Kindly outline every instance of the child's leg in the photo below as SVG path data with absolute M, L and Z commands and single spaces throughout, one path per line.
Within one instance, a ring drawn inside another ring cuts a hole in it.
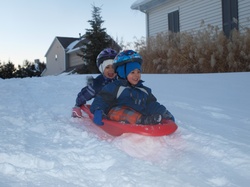
M 109 119 L 112 120 L 117 121 L 121 121 L 127 123 L 133 124 L 137 123 L 139 119 L 140 119 L 142 115 L 134 110 L 130 108 L 123 106 L 118 106 L 111 109 L 108 114 Z
M 108 118 L 111 120 L 116 121 L 121 121 L 126 123 L 135 124 L 145 124 L 143 125 L 152 124 L 157 124 L 161 122 L 162 116 L 158 114 L 151 115 L 147 116 L 143 116 L 139 113 L 132 109 L 128 107 L 122 106 L 118 106 L 111 109 L 108 114 Z

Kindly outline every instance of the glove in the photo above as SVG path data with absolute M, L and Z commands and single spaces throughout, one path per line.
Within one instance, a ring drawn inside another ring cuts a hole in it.
M 105 124 L 102 122 L 102 117 L 103 113 L 102 110 L 97 110 L 94 112 L 94 116 L 93 121 L 96 125 L 101 126 Z
M 81 108 L 76 106 L 72 108 L 72 117 L 77 118 L 75 117 L 81 118 L 82 117 Z
M 173 115 L 167 110 L 162 116 L 164 119 L 171 120 L 174 122 L 175 122 L 175 119 Z

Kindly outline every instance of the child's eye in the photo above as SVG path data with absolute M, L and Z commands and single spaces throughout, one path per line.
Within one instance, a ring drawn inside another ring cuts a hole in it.
M 110 65 L 108 65 L 107 67 L 106 65 L 106 69 L 114 68 Z

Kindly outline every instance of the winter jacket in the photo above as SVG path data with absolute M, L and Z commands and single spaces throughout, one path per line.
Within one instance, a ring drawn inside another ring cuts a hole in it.
M 133 86 L 126 80 L 122 79 L 113 82 L 103 87 L 103 88 L 96 96 L 92 104 L 90 109 L 93 114 L 96 110 L 101 110 L 107 115 L 110 109 L 116 106 L 126 106 L 131 108 L 135 110 L 143 115 L 162 114 L 166 113 L 166 108 L 162 105 L 157 102 L 157 100 L 153 94 L 152 95 L 151 89 L 143 85 L 143 81 L 139 81 L 137 85 Z
M 78 94 L 76 100 L 76 106 L 80 107 L 81 105 L 86 104 L 86 102 L 90 100 L 95 97 L 98 92 L 100 92 L 100 91 L 103 87 L 111 82 L 112 82 L 118 78 L 110 79 L 107 78 L 101 74 L 94 78 L 92 76 L 87 78 L 87 86 L 83 88 L 82 89 Z

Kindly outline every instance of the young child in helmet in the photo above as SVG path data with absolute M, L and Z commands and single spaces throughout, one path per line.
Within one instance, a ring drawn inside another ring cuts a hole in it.
M 85 104 L 88 101 L 95 97 L 96 95 L 105 85 L 110 83 L 117 79 L 117 75 L 114 70 L 113 65 L 113 60 L 117 54 L 118 53 L 114 50 L 110 48 L 105 48 L 107 49 L 102 50 L 97 57 L 96 64 L 101 74 L 94 78 L 92 76 L 87 78 L 87 86 L 81 89 L 81 90 L 78 94 L 76 99 L 76 103 L 72 110 L 72 117 L 82 117 L 82 115 L 80 107 Z
M 119 79 L 105 86 L 97 95 L 92 103 L 90 109 L 94 116 L 93 122 L 98 125 L 103 125 L 102 119 L 105 118 L 116 121 L 122 121 L 126 123 L 146 124 L 156 124 L 160 123 L 164 119 L 169 119 L 175 121 L 174 117 L 164 106 L 157 102 L 157 100 L 153 94 L 152 95 L 151 89 L 143 85 L 143 81 L 141 79 L 141 71 L 142 57 L 136 52 L 132 50 L 127 50 L 118 54 L 114 60 L 114 67 Z

